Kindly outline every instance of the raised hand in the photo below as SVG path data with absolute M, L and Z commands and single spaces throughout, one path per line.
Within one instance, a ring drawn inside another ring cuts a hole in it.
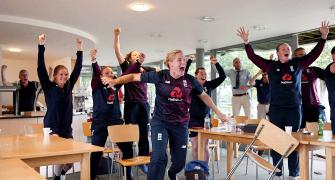
M 44 34 L 40 34 L 42 35 L 39 35 L 38 39 L 39 45 L 44 45 L 46 41 L 46 35 Z
M 210 58 L 210 60 L 212 64 L 216 64 L 218 62 L 215 56 L 211 55 Z
M 144 61 L 146 57 L 144 53 L 140 53 L 139 60 L 138 61 L 142 64 Z
M 114 36 L 119 36 L 121 32 L 121 28 L 120 27 L 116 27 L 114 30 Z
M 189 55 L 188 59 L 192 60 L 194 62 L 196 59 L 194 54 L 190 54 L 192 55 Z
M 327 38 L 329 31 L 329 21 L 322 21 L 322 23 L 320 29 L 321 36 L 323 39 L 327 39 Z
M 237 35 L 242 39 L 245 44 L 249 43 L 248 42 L 249 34 L 249 30 L 245 29 L 245 27 L 240 27 L 237 31 Z
M 104 85 L 108 85 L 110 87 L 114 86 L 113 81 L 113 79 L 109 77 L 101 77 L 101 80 Z
M 80 38 L 76 38 L 76 43 L 77 51 L 83 51 L 83 42 Z
M 90 50 L 90 54 L 91 60 L 92 61 L 96 60 L 97 54 L 97 49 L 93 48 L 95 49 Z
M 6 70 L 7 69 L 7 65 L 2 65 L 1 68 L 2 70 Z

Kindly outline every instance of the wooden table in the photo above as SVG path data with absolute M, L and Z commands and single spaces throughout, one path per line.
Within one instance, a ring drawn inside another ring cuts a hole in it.
M 232 133 L 224 132 L 210 130 L 200 129 L 191 129 L 189 131 L 198 132 L 198 160 L 204 160 L 204 145 L 203 143 L 205 139 L 215 139 L 222 140 L 226 142 L 227 156 L 227 172 L 231 172 L 233 165 L 233 143 L 246 144 L 250 144 L 255 134 L 251 133 L 236 132 Z M 318 146 L 311 146 L 310 143 L 311 139 L 315 139 L 315 137 L 308 136 L 301 133 L 291 133 L 300 143 L 297 149 L 299 153 L 300 161 L 300 173 L 301 179 L 305 180 L 309 180 L 309 151 L 321 148 Z M 256 140 L 255 145 L 263 145 L 262 143 Z
M 333 135 L 332 141 L 328 142 L 323 141 L 322 138 L 315 137 L 315 138 L 310 139 L 309 143 L 310 143 L 311 146 L 316 147 L 321 147 L 325 148 L 326 156 L 326 179 L 329 180 L 333 180 L 335 177 L 335 162 L 334 164 L 335 158 L 335 139 Z
M 205 139 L 209 139 L 222 140 L 226 142 L 227 156 L 226 154 L 227 162 L 227 169 L 226 167 L 227 172 L 231 172 L 233 165 L 233 145 L 234 143 L 245 144 L 250 144 L 254 136 L 254 134 L 250 133 L 244 133 L 240 132 L 232 133 L 216 131 L 203 129 L 190 129 L 190 131 L 197 132 L 198 132 L 198 159 L 200 160 L 204 160 L 204 145 L 203 143 Z M 265 145 L 256 140 L 255 145 Z
M 34 169 L 30 167 L 21 160 L 19 159 L 3 159 L 1 160 L 0 161 L 0 179 L 16 179 L 35 180 L 40 180 L 45 179 L 44 177 L 37 173 Z
M 81 166 L 81 179 L 85 180 L 90 178 L 90 152 L 103 151 L 103 148 L 89 144 L 78 142 L 71 139 L 66 139 L 54 136 L 47 136 L 39 135 L 35 135 L 25 136 L 0 136 L 0 160 L 3 159 L 15 158 L 23 160 L 26 163 L 31 167 L 34 168 L 47 165 L 56 164 L 63 164 L 67 163 L 80 162 Z

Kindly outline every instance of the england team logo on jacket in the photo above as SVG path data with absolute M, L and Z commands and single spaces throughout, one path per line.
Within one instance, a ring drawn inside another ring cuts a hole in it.
M 292 75 L 288 73 L 286 73 L 282 76 L 281 80 L 282 78 L 281 84 L 292 84 L 293 83 L 292 79 Z
M 178 86 L 174 87 L 170 93 L 170 97 L 167 99 L 170 101 L 182 101 L 183 94 L 182 90 L 178 87 L 176 87 Z

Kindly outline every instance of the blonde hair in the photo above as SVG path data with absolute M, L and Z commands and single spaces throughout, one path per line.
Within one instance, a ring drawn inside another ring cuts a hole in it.
M 169 68 L 170 68 L 168 64 L 169 62 L 174 60 L 176 58 L 176 54 L 181 53 L 183 53 L 182 50 L 176 49 L 177 50 L 173 50 L 167 53 L 166 58 L 164 61 L 164 64 Z

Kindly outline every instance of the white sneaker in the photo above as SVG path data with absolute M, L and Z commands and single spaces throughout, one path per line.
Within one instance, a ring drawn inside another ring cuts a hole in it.
M 282 180 L 282 177 L 280 176 L 276 176 L 272 179 L 275 180 Z
M 300 176 L 295 177 L 289 176 L 289 179 L 292 180 L 299 180 L 300 178 Z

